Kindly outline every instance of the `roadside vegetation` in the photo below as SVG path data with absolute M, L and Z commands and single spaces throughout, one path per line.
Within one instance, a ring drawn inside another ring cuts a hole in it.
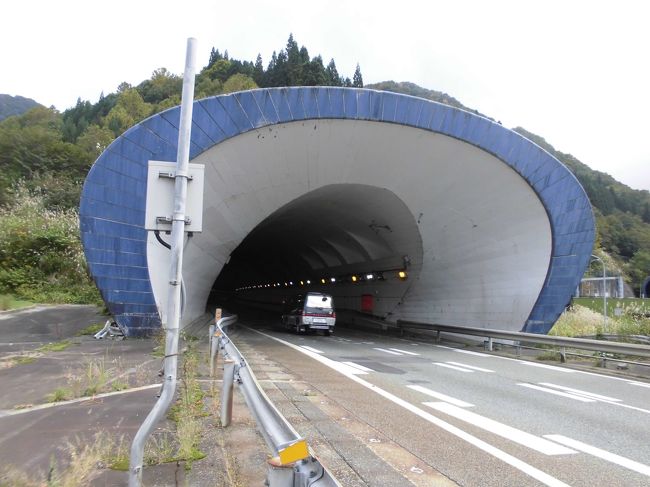
M 571 337 L 600 337 L 604 335 L 618 335 L 622 337 L 637 335 L 650 336 L 650 300 L 628 299 L 613 299 L 611 305 L 608 303 L 607 329 L 605 323 L 603 313 L 603 299 L 582 298 L 574 301 L 582 303 L 579 304 L 574 303 L 569 309 L 564 312 L 549 333 L 551 335 Z

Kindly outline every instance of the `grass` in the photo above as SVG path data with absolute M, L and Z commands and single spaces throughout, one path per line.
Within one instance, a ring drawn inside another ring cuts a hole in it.
M 59 352 L 64 350 L 71 346 L 72 342 L 68 340 L 63 340 L 58 342 L 49 343 L 36 349 L 37 352 L 45 353 L 50 352 Z
M 627 312 L 631 312 L 650 313 L 650 299 L 628 298 L 607 298 L 607 312 L 608 316 L 614 316 L 616 307 L 622 309 L 624 313 Z M 590 309 L 595 312 L 602 314 L 603 310 L 604 301 L 602 297 L 586 298 L 574 298 L 573 303 Z
M 51 403 L 64 401 L 72 399 L 73 395 L 69 388 L 59 387 L 51 393 L 46 396 L 46 400 Z
M 32 301 L 18 299 L 11 295 L 5 294 L 0 294 L 0 311 L 13 310 L 27 307 L 33 305 Z
M 83 329 L 78 331 L 75 336 L 94 335 L 98 332 L 104 328 L 104 324 L 100 323 L 96 323 L 98 324 L 94 324 L 90 325 Z
M 613 300 L 620 301 L 622 312 L 621 316 L 608 315 L 606 331 L 601 307 L 598 311 L 577 302 L 591 298 L 582 298 L 576 300 L 571 308 L 563 313 L 549 333 L 551 335 L 572 337 L 583 336 L 600 336 L 604 334 L 612 334 L 625 336 L 636 335 L 650 335 L 650 319 L 640 314 L 644 308 L 640 308 L 638 304 L 629 300 Z M 626 304 L 622 301 L 630 301 Z

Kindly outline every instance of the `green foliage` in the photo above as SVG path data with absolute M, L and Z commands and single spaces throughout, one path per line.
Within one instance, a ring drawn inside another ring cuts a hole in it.
M 27 307 L 33 304 L 29 301 L 16 299 L 14 296 L 6 294 L 0 294 L 0 311 L 11 310 Z
M 252 78 L 246 75 L 242 74 L 235 74 L 228 79 L 223 85 L 223 93 L 228 93 L 247 90 L 253 89 L 257 88 L 257 86 Z
M 36 349 L 37 352 L 45 353 L 50 352 L 59 352 L 64 350 L 68 348 L 72 343 L 67 340 L 62 340 L 64 341 L 49 343 Z
M 82 303 L 98 303 L 97 291 L 87 276 L 84 258 L 78 233 L 78 216 L 75 210 L 49 210 L 45 208 L 43 199 L 40 195 L 32 193 L 19 185 L 15 188 L 16 200 L 10 208 L 0 209 L 0 293 L 13 295 L 19 298 L 35 302 Z

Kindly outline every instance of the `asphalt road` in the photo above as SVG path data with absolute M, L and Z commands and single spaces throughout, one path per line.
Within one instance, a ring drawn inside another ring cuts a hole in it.
M 339 407 L 355 420 L 374 429 L 378 436 L 409 453 L 418 465 L 393 465 L 397 471 L 406 469 L 404 484 L 390 476 L 381 482 L 367 472 L 361 485 L 434 485 L 416 481 L 418 472 L 433 469 L 460 485 L 502 486 L 507 485 L 650 486 L 650 383 L 580 371 L 547 364 L 506 358 L 451 344 L 437 344 L 371 334 L 341 328 L 331 337 L 291 334 L 268 322 L 242 322 L 250 328 L 238 331 L 233 340 L 281 364 L 295 379 L 314 384 L 327 399 L 322 402 Z M 341 433 L 334 429 L 327 441 L 336 449 Z M 326 436 L 328 427 L 318 428 Z

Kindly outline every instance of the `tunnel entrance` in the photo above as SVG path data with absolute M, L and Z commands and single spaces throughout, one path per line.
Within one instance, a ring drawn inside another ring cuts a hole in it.
M 418 278 L 422 262 L 422 241 L 416 220 L 404 202 L 388 189 L 358 184 L 333 184 L 316 189 L 297 198 L 277 210 L 254 228 L 234 251 L 213 285 L 208 307 L 227 296 L 264 307 L 278 305 L 285 297 L 298 291 L 323 290 L 335 296 L 338 308 L 361 309 L 364 299 L 367 311 L 369 296 L 373 297 L 371 310 L 373 314 L 386 317 L 398 306 L 411 281 Z
M 644 298 L 649 298 L 650 296 L 650 277 L 648 277 L 644 282 L 641 288 L 641 297 Z

